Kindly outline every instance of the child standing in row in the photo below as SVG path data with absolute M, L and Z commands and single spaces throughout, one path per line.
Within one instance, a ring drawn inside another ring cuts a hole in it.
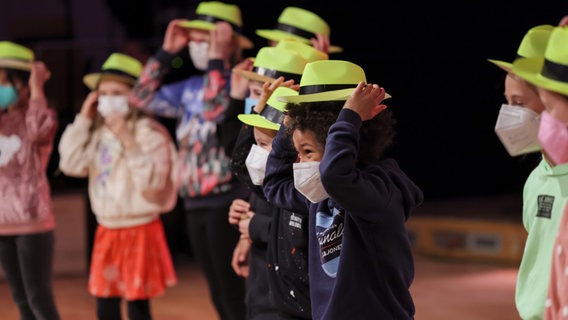
M 365 85 L 365 76 L 361 67 L 346 61 L 328 60 L 308 63 L 304 71 L 298 96 L 284 97 L 287 102 L 287 118 L 275 139 L 268 160 L 264 182 L 264 190 L 267 197 L 275 205 L 292 210 L 301 210 L 307 206 L 309 210 L 309 267 L 312 313 L 314 319 L 413 319 L 414 305 L 409 290 L 415 272 L 410 240 L 404 223 L 410 214 L 423 200 L 423 193 L 399 168 L 394 159 L 381 159 L 383 151 L 393 142 L 393 120 L 382 101 L 386 95 L 385 90 L 375 85 Z
M 538 192 L 538 206 L 529 213 L 545 221 L 551 220 L 555 222 L 553 232 L 538 233 L 539 237 L 545 246 L 541 250 L 547 254 L 545 263 L 546 269 L 540 268 L 531 270 L 531 274 L 539 275 L 544 274 L 547 278 L 544 284 L 539 281 L 538 299 L 543 302 L 534 305 L 529 316 L 542 319 L 562 319 L 566 317 L 568 306 L 567 283 L 566 276 L 568 239 L 566 233 L 568 226 L 567 204 L 568 194 L 568 152 L 566 152 L 568 144 L 568 132 L 566 124 L 568 120 L 568 79 L 564 71 L 568 66 L 568 28 L 560 26 L 553 28 L 543 56 L 519 59 L 513 63 L 513 70 L 518 76 L 536 86 L 539 97 L 546 109 L 542 112 L 538 135 L 539 141 L 543 147 L 543 160 L 547 165 L 540 175 L 533 177 L 532 189 Z M 543 259 L 536 259 L 534 255 L 527 257 L 537 261 Z M 530 283 L 533 288 L 537 282 L 533 280 Z
M 227 213 L 234 198 L 248 197 L 250 191 L 234 177 L 230 169 L 230 158 L 220 140 L 223 134 L 236 136 L 238 131 L 221 133 L 218 126 L 224 120 L 229 101 L 231 68 L 242 60 L 242 50 L 252 47 L 252 42 L 243 35 L 241 13 L 237 5 L 214 1 L 202 1 L 196 8 L 196 16 L 194 20 L 175 19 L 170 22 L 165 33 L 161 48 L 148 61 L 134 89 L 130 100 L 133 105 L 160 116 L 178 119 L 176 134 L 178 145 L 181 178 L 180 195 L 186 214 L 186 228 L 193 253 L 207 280 L 211 300 L 221 320 L 245 320 L 245 280 L 236 275 L 231 267 L 232 252 L 239 239 L 239 232 L 227 222 Z M 170 70 L 172 60 L 182 50 L 187 50 L 195 67 L 203 72 L 173 83 L 162 84 L 164 77 Z
M 0 261 L 4 270 L 13 299 L 19 310 L 21 319 L 41 319 L 56 320 L 60 318 L 53 295 L 52 274 L 55 236 L 54 235 L 55 221 L 52 207 L 49 182 L 45 173 L 53 147 L 54 139 L 58 125 L 56 112 L 48 106 L 43 86 L 51 74 L 43 62 L 36 61 L 32 50 L 18 44 L 3 40 L 0 45 Z
M 84 82 L 91 90 L 74 122 L 65 129 L 59 145 L 61 171 L 69 176 L 89 178 L 88 188 L 90 202 L 98 223 L 94 242 L 89 279 L 89 292 L 97 298 L 97 317 L 102 320 L 121 320 L 121 300 L 127 300 L 128 317 L 132 320 L 151 320 L 150 299 L 163 294 L 166 288 L 177 284 L 177 279 L 166 240 L 160 214 L 170 212 L 177 201 L 177 165 L 176 148 L 166 128 L 141 111 L 128 107 L 128 97 L 134 84 L 142 69 L 142 64 L 132 57 L 113 52 L 102 66 L 102 72 L 85 75 Z

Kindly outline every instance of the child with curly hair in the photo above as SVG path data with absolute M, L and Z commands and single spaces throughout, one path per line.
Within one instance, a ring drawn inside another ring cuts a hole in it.
M 374 84 L 367 84 L 363 70 L 351 62 L 336 60 L 307 63 L 301 80 L 299 95 L 280 98 L 287 101 L 287 117 L 273 142 L 267 165 L 263 188 L 269 201 L 283 208 L 294 210 L 309 207 L 309 244 L 308 259 L 311 303 L 313 319 L 413 319 L 415 311 L 409 288 L 413 280 L 414 266 L 410 240 L 404 225 L 410 214 L 423 200 L 423 193 L 398 166 L 394 159 L 382 159 L 384 151 L 392 144 L 394 135 L 394 118 L 381 102 L 387 96 L 384 89 Z

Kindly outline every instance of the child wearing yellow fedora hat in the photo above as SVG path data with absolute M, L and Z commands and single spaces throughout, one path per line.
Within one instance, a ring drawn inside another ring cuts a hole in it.
M 239 239 L 239 232 L 227 222 L 227 213 L 233 199 L 249 197 L 249 191 L 231 172 L 229 151 L 222 145 L 220 129 L 230 100 L 231 85 L 230 80 L 233 66 L 241 60 L 242 50 L 253 45 L 242 33 L 243 26 L 240 9 L 237 5 L 214 1 L 203 1 L 198 4 L 193 20 L 175 19 L 168 24 L 162 45 L 156 54 L 149 58 L 130 98 L 132 105 L 149 111 L 156 115 L 178 119 L 176 134 L 179 152 L 181 186 L 180 195 L 185 210 L 186 229 L 194 257 L 204 272 L 213 305 L 221 319 L 244 319 L 246 311 L 245 301 L 245 280 L 234 273 L 231 267 L 232 252 Z M 164 77 L 170 70 L 171 63 L 175 55 L 188 46 L 191 59 L 196 67 L 205 72 L 171 83 L 163 84 Z M 238 131 L 226 134 L 236 137 Z
M 238 125 L 240 131 L 233 149 L 231 165 L 234 174 L 253 191 L 249 199 L 234 199 L 229 212 L 229 222 L 240 228 L 242 238 L 235 250 L 233 256 L 233 267 L 239 275 L 248 271 L 247 290 L 247 303 L 252 320 L 259 317 L 262 309 L 271 311 L 274 317 L 303 318 L 310 317 L 309 294 L 307 283 L 306 254 L 307 235 L 304 231 L 302 213 L 294 213 L 275 207 L 267 202 L 262 191 L 262 156 L 268 154 L 263 147 L 268 148 L 283 118 L 282 112 L 285 105 L 275 99 L 282 94 L 293 94 L 308 60 L 304 58 L 308 56 L 313 59 L 328 58 L 326 54 L 308 45 L 300 44 L 304 47 L 298 47 L 292 50 L 275 47 L 265 47 L 260 49 L 250 68 L 235 68 L 232 82 L 242 82 L 239 86 L 232 85 L 231 98 L 236 102 L 246 94 L 243 84 L 248 84 L 248 94 L 243 115 L 242 103 L 231 103 L 229 116 L 223 126 Z M 297 219 L 292 230 L 288 227 L 291 219 Z M 295 249 L 291 255 L 287 249 L 293 248 L 289 243 L 294 243 Z M 233 91 L 240 86 L 239 94 Z M 256 167 L 252 172 L 250 164 Z M 275 91 L 273 95 L 266 94 Z M 295 277 L 289 278 L 292 273 Z
M 52 277 L 55 221 L 52 206 L 49 182 L 46 173 L 46 165 L 49 161 L 58 125 L 57 114 L 48 104 L 44 90 L 44 85 L 51 75 L 44 62 L 35 61 L 35 54 L 31 49 L 11 41 L 0 41 L 0 207 L 0 259 L 13 299 L 19 310 L 21 319 L 60 319 L 53 294 Z
M 157 121 L 140 111 L 129 107 L 128 97 L 136 80 L 141 75 L 142 63 L 126 54 L 113 53 L 105 61 L 100 71 L 85 75 L 82 82 L 91 89 L 73 123 L 66 127 L 59 142 L 60 168 L 65 175 L 82 178 L 87 177 L 90 204 L 98 222 L 92 252 L 88 290 L 96 299 L 98 319 L 121 319 L 121 302 L 126 299 L 129 319 L 151 319 L 150 299 L 164 294 L 167 287 L 175 285 L 177 280 L 160 215 L 171 212 L 177 201 L 178 164 L 176 147 L 167 129 Z
M 507 100 L 507 104 L 503 104 L 500 109 L 495 127 L 495 132 L 507 151 L 512 156 L 517 156 L 540 151 L 541 148 L 537 138 L 539 123 L 539 115 L 544 110 L 544 106 L 540 100 L 536 91 L 536 87 L 515 75 L 512 71 L 512 62 L 508 62 L 494 59 L 489 59 L 490 62 L 507 72 L 505 79 L 505 96 Z M 525 34 L 517 50 L 515 59 L 543 56 L 553 25 L 540 25 L 532 28 Z
M 536 248 L 526 259 L 532 263 L 525 268 L 521 264 L 518 283 L 524 291 L 516 291 L 524 293 L 517 305 L 530 299 L 533 303 L 519 310 L 522 316 L 530 316 L 548 319 L 560 319 L 564 317 L 568 296 L 565 291 L 568 287 L 565 277 L 565 271 L 568 264 L 564 252 L 568 244 L 568 239 L 566 235 L 568 188 L 568 167 L 565 150 L 568 146 L 568 139 L 566 139 L 566 127 L 568 100 L 568 79 L 565 71 L 568 67 L 568 28 L 561 26 L 553 28 L 543 56 L 519 59 L 513 63 L 512 69 L 518 76 L 536 86 L 541 100 L 546 108 L 541 115 L 538 137 L 544 149 L 539 171 L 530 175 L 524 190 L 531 191 L 532 197 L 525 202 L 533 208 L 538 205 L 535 221 L 530 225 L 529 238 L 532 232 L 539 236 L 526 244 Z M 547 200 L 545 208 L 541 202 Z
M 306 9 L 294 6 L 290 6 L 285 8 L 278 17 L 276 26 L 272 29 L 259 29 L 255 31 L 257 35 L 269 41 L 269 44 L 275 46 L 280 40 L 294 40 L 309 44 L 327 53 L 333 53 L 342 52 L 343 48 L 335 45 L 331 45 L 329 41 L 331 30 L 328 24 L 325 20 L 315 13 Z
M 548 46 L 554 26 L 549 25 L 540 25 L 532 28 L 525 34 L 518 48 L 515 59 L 511 62 L 489 60 L 507 72 L 505 80 L 505 95 L 508 104 L 502 105 L 495 128 L 496 133 L 511 156 L 525 155 L 534 152 L 540 152 L 538 165 L 531 171 L 524 184 L 523 201 L 523 221 L 528 233 L 516 283 L 515 303 L 521 319 L 542 319 L 550 277 L 550 269 L 553 253 L 553 242 L 556 236 L 562 213 L 563 205 L 566 201 L 568 195 L 563 193 L 559 184 L 566 169 L 551 166 L 542 152 L 542 145 L 539 141 L 538 134 L 545 106 L 539 96 L 538 88 L 519 74 L 514 67 L 519 61 L 526 59 L 542 59 Z
M 266 85 L 273 94 L 263 95 L 252 114 L 239 114 L 238 118 L 243 124 L 233 155 L 233 169 L 239 177 L 253 192 L 248 200 L 234 200 L 229 212 L 229 221 L 237 227 L 241 233 L 241 241 L 235 251 L 233 262 L 236 272 L 242 273 L 244 267 L 248 268 L 247 285 L 247 295 L 248 319 L 305 319 L 310 317 L 309 289 L 307 279 L 307 229 L 302 221 L 306 221 L 305 212 L 292 212 L 278 208 L 267 202 L 261 187 L 268 153 L 270 152 L 272 140 L 281 124 L 283 117 L 284 103 L 278 101 L 277 96 L 298 93 L 293 89 L 279 85 L 284 79 L 280 78 L 272 83 Z M 251 135 L 254 142 L 249 142 Z M 242 161 L 244 170 L 240 168 Z M 292 228 L 289 223 L 295 223 Z M 244 257 L 245 261 L 238 261 Z
M 409 289 L 414 275 L 412 250 L 405 222 L 414 209 L 423 202 L 423 193 L 398 166 L 395 160 L 382 158 L 385 151 L 394 140 L 394 119 L 382 102 L 387 96 L 384 89 L 375 84 L 366 84 L 365 74 L 361 67 L 348 61 L 336 60 L 323 60 L 308 63 L 304 69 L 298 95 L 282 96 L 280 100 L 287 102 L 284 124 L 273 141 L 266 167 L 263 189 L 268 200 L 275 205 L 293 211 L 309 209 L 309 245 L 308 258 L 310 294 L 313 319 L 414 319 L 415 308 Z

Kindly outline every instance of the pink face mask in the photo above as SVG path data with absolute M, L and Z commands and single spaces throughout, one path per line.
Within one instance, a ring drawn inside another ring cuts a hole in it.
M 568 126 L 550 115 L 547 111 L 543 111 L 541 114 L 540 124 L 538 136 L 539 142 L 550 158 L 557 165 L 568 162 Z

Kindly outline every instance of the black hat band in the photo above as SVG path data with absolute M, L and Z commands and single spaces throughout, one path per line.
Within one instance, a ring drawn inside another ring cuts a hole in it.
M 295 84 L 299 83 L 299 82 L 301 78 L 301 74 L 297 74 L 279 71 L 274 69 L 267 68 L 261 67 L 254 67 L 252 71 L 262 76 L 265 76 L 270 78 L 275 79 L 279 78 L 280 76 L 284 77 L 285 81 L 288 80 L 293 79 Z
M 300 95 L 311 94 L 323 92 L 332 91 L 351 88 L 355 88 L 358 84 L 329 84 L 325 85 L 312 85 L 304 86 L 300 87 L 299 92 Z
M 276 29 L 284 32 L 296 35 L 307 39 L 316 38 L 316 37 L 315 33 L 290 25 L 281 23 L 277 23 Z
M 547 78 L 558 81 L 568 83 L 568 66 L 556 63 L 549 60 L 545 59 L 544 64 L 541 71 L 541 75 Z
M 282 124 L 285 117 L 285 116 L 282 111 L 279 110 L 267 104 L 266 104 L 262 111 L 261 110 L 260 116 L 264 117 L 265 119 L 277 124 Z
M 116 69 L 105 69 L 101 71 L 101 76 L 108 75 L 113 75 L 124 76 L 134 79 L 132 80 L 137 80 L 137 77 L 123 71 Z
M 242 35 L 242 28 L 229 21 L 222 19 L 210 15 L 206 15 L 200 14 L 196 16 L 196 20 L 199 20 L 212 23 L 214 24 L 218 22 L 225 22 L 229 23 L 232 27 L 234 31 Z

